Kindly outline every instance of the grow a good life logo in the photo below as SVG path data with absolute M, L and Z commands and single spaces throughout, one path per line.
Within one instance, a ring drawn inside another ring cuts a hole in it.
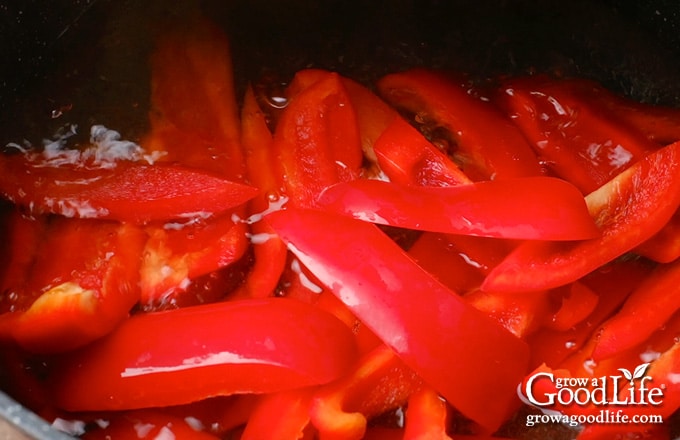
M 663 423 L 662 416 L 651 414 L 649 409 L 662 404 L 664 392 L 663 388 L 654 386 L 652 377 L 645 374 L 650 363 L 645 363 L 636 367 L 633 371 L 623 368 L 617 369 L 621 374 L 596 377 L 560 377 L 550 370 L 539 370 L 527 378 L 518 391 L 521 399 L 526 403 L 542 410 L 543 414 L 527 416 L 527 427 L 539 423 L 564 423 L 574 426 L 581 424 L 604 423 Z M 624 407 L 646 408 L 637 415 L 635 409 L 624 412 Z

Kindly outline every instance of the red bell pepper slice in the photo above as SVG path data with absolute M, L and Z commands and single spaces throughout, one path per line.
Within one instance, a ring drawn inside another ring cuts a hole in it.
M 611 117 L 619 120 L 621 125 L 629 126 L 642 133 L 650 140 L 660 145 L 666 145 L 680 140 L 680 109 L 654 104 L 639 102 L 615 93 L 605 88 L 600 84 L 594 81 L 582 78 L 566 78 L 552 81 L 558 82 L 559 88 L 576 97 L 597 105 L 602 109 L 602 113 L 610 113 Z
M 380 345 L 362 357 L 350 373 L 339 380 L 321 387 L 314 394 L 310 409 L 311 422 L 322 438 L 336 439 L 363 438 L 367 427 L 367 420 L 406 404 L 410 394 L 422 386 L 422 380 L 399 359 L 391 349 L 384 345 Z
M 680 307 L 680 296 L 675 293 L 677 287 L 680 283 L 680 261 L 673 264 L 659 266 L 627 299 L 620 311 L 614 316 L 602 324 L 599 330 L 596 344 L 592 354 L 594 360 L 598 361 L 633 347 L 645 341 L 673 315 Z
M 518 247 L 488 275 L 482 286 L 486 291 L 501 291 L 541 290 L 567 284 L 576 280 L 599 267 L 633 249 L 659 231 L 671 218 L 680 204 L 680 141 L 652 153 L 586 197 L 588 207 L 601 232 L 601 237 L 577 242 L 527 241 Z
M 285 245 L 265 222 L 258 221 L 260 216 L 272 207 L 271 205 L 285 201 L 280 191 L 282 183 L 275 171 L 275 158 L 273 152 L 273 142 L 272 135 L 268 128 L 266 118 L 257 103 L 253 90 L 250 86 L 245 94 L 242 112 L 242 144 L 244 149 L 249 182 L 260 190 L 260 194 L 250 202 L 249 207 L 251 226 L 251 233 L 250 238 L 254 256 L 254 264 L 246 280 L 244 287 L 250 297 L 265 297 L 273 294 L 279 279 L 284 269 L 288 252 Z
M 380 79 L 377 84 L 380 95 L 395 107 L 408 111 L 427 123 L 431 122 L 446 129 L 455 142 L 451 154 L 456 162 L 469 178 L 475 181 L 500 178 L 534 176 L 543 174 L 537 158 L 521 132 L 492 104 L 473 95 L 470 87 L 463 84 L 461 80 L 448 77 L 441 73 L 419 69 L 413 69 L 405 72 L 390 74 Z
M 233 301 L 137 315 L 127 320 L 105 338 L 78 351 L 69 353 L 58 359 L 50 379 L 57 406 L 67 410 L 115 410 L 183 404 L 213 396 L 243 393 L 260 393 L 273 392 L 330 382 L 345 373 L 355 360 L 356 348 L 351 330 L 327 312 L 301 302 L 278 298 Z
M 138 163 L 120 162 L 117 166 L 110 168 L 89 169 L 76 166 L 46 166 L 38 161 L 33 161 L 22 155 L 4 156 L 0 157 L 0 194 L 14 203 L 28 208 L 34 213 L 52 213 L 71 217 L 112 219 L 140 224 L 152 221 L 164 221 L 183 217 L 216 215 L 246 202 L 257 194 L 257 189 L 203 172 L 175 165 L 149 165 Z
M 104 221 L 67 219 L 62 217 L 51 218 L 44 240 L 37 249 L 32 262 L 31 270 L 26 277 L 25 283 L 13 287 L 20 300 L 20 308 L 0 316 L 0 320 L 9 322 L 11 337 L 21 346 L 27 350 L 40 353 L 62 352 L 82 346 L 107 334 L 122 321 L 126 319 L 130 310 L 139 299 L 139 260 L 146 236 L 142 230 L 133 225 Z
M 640 132 L 625 125 L 591 97 L 575 91 L 571 81 L 552 80 L 546 77 L 527 77 L 508 81 L 503 86 L 503 92 L 498 101 L 505 106 L 513 122 L 518 125 L 542 161 L 559 176 L 571 182 L 585 194 L 592 192 L 647 154 L 657 149 L 658 145 L 650 141 Z
M 377 140 L 394 119 L 399 117 L 397 111 L 390 106 L 367 87 L 357 82 L 343 76 L 342 81 L 349 96 L 356 113 L 359 133 L 361 141 L 361 145 L 364 157 L 370 164 L 376 164 L 377 159 L 374 149 Z
M 44 238 L 44 234 L 48 228 L 48 219 L 44 216 L 28 217 L 15 207 L 9 207 L 0 214 L 2 233 L 1 239 L 5 246 L 0 252 L 0 292 L 4 292 L 0 297 L 0 313 L 27 309 L 35 299 L 35 295 L 27 295 L 21 294 L 20 287 L 24 285 L 28 279 L 36 252 Z
M 243 257 L 248 248 L 248 242 L 245 238 L 248 232 L 246 224 L 227 215 L 203 220 L 196 220 L 187 224 L 169 223 L 163 226 L 152 226 L 145 228 L 149 237 L 143 251 L 140 271 L 141 303 L 143 308 L 162 308 L 170 303 L 183 302 L 179 297 L 200 277 L 219 270 L 233 264 Z
M 680 257 L 680 211 L 676 211 L 668 223 L 656 234 L 651 238 L 635 248 L 634 252 L 638 254 L 660 263 L 669 263 L 674 261 Z
M 382 181 L 362 179 L 329 187 L 320 195 L 318 203 L 324 209 L 348 216 L 381 224 L 419 230 L 500 238 L 550 240 L 578 240 L 596 237 L 599 232 L 588 212 L 583 198 L 576 188 L 562 180 L 546 177 L 531 177 L 499 181 L 487 181 L 452 187 L 408 187 Z
M 545 324 L 549 328 L 565 331 L 577 325 L 589 316 L 595 309 L 599 300 L 598 295 L 586 285 L 579 281 L 575 282 L 562 288 L 555 289 L 554 293 L 560 294 L 560 307 L 549 319 Z
M 435 391 L 430 388 L 425 386 L 411 395 L 408 400 L 408 406 L 406 411 L 405 422 L 404 440 L 453 440 L 447 433 L 449 415 L 446 404 Z
M 330 214 L 325 212 L 287 209 L 270 214 L 266 218 L 304 265 L 339 298 L 411 368 L 464 414 L 488 429 L 495 430 L 507 416 L 515 397 L 515 387 L 527 366 L 528 352 L 526 345 L 491 319 L 475 309 L 454 293 L 438 282 L 409 258 L 391 239 L 372 224 Z M 504 375 L 497 375 L 496 365 L 504 365 Z
M 566 330 L 557 330 L 547 327 L 528 336 L 527 341 L 531 348 L 532 365 L 538 365 L 542 363 L 552 366 L 558 365 L 570 355 L 581 349 L 600 324 L 613 314 L 621 305 L 630 292 L 651 272 L 652 268 L 649 262 L 642 260 L 617 260 L 596 270 L 579 281 L 597 294 L 598 300 L 594 310 L 590 314 L 587 319 Z
M 309 426 L 310 416 L 310 405 L 314 388 L 312 387 L 280 392 L 261 396 L 259 401 L 255 406 L 248 420 L 240 440 L 260 440 L 268 438 L 279 439 L 313 439 L 312 432 Z
M 545 291 L 531 292 L 486 292 L 478 289 L 467 293 L 464 297 L 467 302 L 479 310 L 498 321 L 500 325 L 519 338 L 523 339 L 540 327 L 543 323 L 541 318 L 550 312 L 551 306 L 549 292 Z
M 390 181 L 404 185 L 412 184 L 422 186 L 455 186 L 472 182 L 454 162 L 432 144 L 415 128 L 409 124 L 401 117 L 395 117 L 375 142 L 374 149 L 378 164 L 383 172 L 389 177 Z
M 318 194 L 328 185 L 358 177 L 362 163 L 362 155 L 356 117 L 347 93 L 344 89 L 340 76 L 334 73 L 325 72 L 324 78 L 315 82 L 292 97 L 287 107 L 281 116 L 275 131 L 273 148 L 280 165 L 280 175 L 284 183 L 284 194 L 292 206 L 307 207 L 315 206 Z
M 146 149 L 161 152 L 160 160 L 175 163 L 181 163 L 188 167 L 202 169 L 237 182 L 243 181 L 246 172 L 240 140 L 239 110 L 234 85 L 230 46 L 227 37 L 221 29 L 209 20 L 202 18 L 196 18 L 182 26 L 170 25 L 158 40 L 151 56 L 151 109 L 150 114 L 151 130 L 142 142 Z
M 444 234 L 424 232 L 408 250 L 409 256 L 415 260 L 419 265 L 430 273 L 445 285 L 454 291 L 463 293 L 479 286 L 484 279 L 484 275 L 477 264 L 472 261 L 457 248 L 449 242 Z

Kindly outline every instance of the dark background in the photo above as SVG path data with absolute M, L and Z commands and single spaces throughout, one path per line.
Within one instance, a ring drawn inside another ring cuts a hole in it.
M 308 0 L 196 1 L 175 2 L 119 0 L 43 1 L 31 0 L 0 4 L 0 144 L 27 141 L 36 145 L 65 124 L 76 123 L 84 133 L 90 125 L 98 122 L 120 131 L 132 140 L 145 131 L 148 96 L 148 67 L 146 63 L 156 23 L 172 16 L 182 16 L 188 8 L 200 7 L 231 35 L 235 68 L 240 87 L 270 71 L 287 78 L 297 69 L 314 66 L 336 70 L 369 84 L 384 73 L 416 65 L 454 69 L 482 77 L 536 71 L 554 71 L 596 79 L 612 89 L 639 100 L 680 107 L 680 5 L 675 1 L 616 1 L 442 0 L 312 1 Z

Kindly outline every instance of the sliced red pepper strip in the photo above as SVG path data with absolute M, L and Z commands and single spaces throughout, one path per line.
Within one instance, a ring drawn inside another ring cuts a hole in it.
M 489 430 L 495 430 L 507 416 L 514 401 L 516 383 L 527 367 L 528 353 L 526 345 L 491 319 L 475 309 L 454 293 L 438 282 L 409 258 L 392 240 L 374 225 L 324 212 L 288 209 L 270 214 L 267 219 L 304 265 L 339 298 L 410 367 L 460 411 Z M 493 373 L 494 367 L 503 364 L 505 373 L 501 376 Z
M 343 76 L 342 81 L 356 112 L 361 143 L 364 156 L 370 163 L 375 164 L 377 160 L 374 148 L 376 141 L 393 120 L 399 116 L 396 110 L 391 107 L 368 88 L 361 84 Z
M 595 347 L 592 354 L 594 360 L 598 361 L 635 346 L 643 342 L 667 321 L 680 307 L 680 295 L 675 294 L 677 287 L 680 283 L 680 262 L 669 265 L 661 265 L 630 295 L 619 312 L 600 327 Z
M 484 275 L 476 264 L 468 259 L 462 252 L 449 242 L 444 234 L 424 232 L 408 250 L 408 254 L 422 267 L 434 276 L 445 285 L 454 291 L 464 293 L 479 286 L 484 279 Z
M 548 240 L 578 240 L 596 237 L 599 232 L 588 212 L 583 198 L 576 188 L 562 180 L 546 177 L 532 177 L 498 181 L 487 181 L 452 187 L 409 187 L 382 181 L 363 179 L 337 184 L 328 188 L 320 195 L 318 203 L 324 209 L 355 218 L 403 228 L 448 233 L 502 238 Z
M 448 423 L 448 412 L 446 404 L 433 389 L 426 386 L 415 392 L 409 397 L 405 420 L 404 440 L 453 440 L 447 433 Z
M 161 307 L 170 302 L 178 302 L 180 293 L 186 291 L 190 284 L 199 277 L 221 269 L 239 260 L 247 252 L 248 242 L 245 238 L 248 232 L 247 225 L 226 215 L 219 217 L 193 221 L 187 224 L 169 223 L 162 226 L 152 226 L 145 228 L 149 236 L 143 252 L 140 271 L 141 303 L 143 307 Z
M 582 348 L 590 336 L 594 333 L 598 326 L 614 313 L 621 305 L 630 292 L 648 276 L 652 269 L 648 261 L 634 260 L 617 260 L 598 269 L 579 281 L 598 294 L 598 300 L 595 308 L 585 321 L 580 322 L 568 330 L 560 331 L 549 328 L 544 328 L 528 336 L 527 341 L 531 348 L 532 365 L 538 365 L 544 362 L 552 367 L 558 365 L 571 354 Z
M 251 392 L 258 393 L 273 392 L 330 382 L 343 375 L 355 360 L 356 349 L 352 333 L 344 324 L 328 313 L 301 302 L 279 298 L 232 301 L 132 316 L 105 338 L 77 352 L 72 352 L 58 359 L 51 380 L 56 404 L 66 410 L 114 410 L 182 404 L 213 396 Z
M 71 217 L 112 219 L 140 224 L 155 220 L 162 221 L 197 215 L 216 215 L 246 202 L 257 194 L 257 189 L 221 178 L 205 172 L 174 165 L 127 163 L 121 162 L 113 168 L 88 169 L 80 167 L 68 166 L 53 167 L 29 160 L 24 155 L 4 156 L 0 157 L 0 194 L 14 203 L 28 208 L 35 213 L 52 213 Z
M 402 362 L 388 346 L 381 345 L 361 358 L 350 374 L 337 381 L 322 387 L 314 394 L 310 410 L 311 421 L 323 439 L 362 439 L 367 427 L 367 420 L 390 410 L 398 408 L 406 403 L 410 394 L 421 387 L 421 379 Z
M 0 313 L 27 309 L 35 299 L 35 295 L 24 295 L 19 288 L 25 284 L 30 275 L 31 268 L 36 252 L 44 238 L 45 232 L 48 228 L 48 220 L 46 216 L 40 216 L 30 217 L 23 214 L 14 206 L 2 212 L 2 235 L 1 239 L 4 244 L 0 257 L 0 304 Z
M 560 331 L 565 331 L 573 327 L 588 317 L 594 310 L 597 306 L 599 298 L 595 292 L 582 282 L 577 281 L 563 288 L 558 288 L 555 293 L 560 294 L 560 307 L 551 317 L 549 321 L 544 324 L 548 327 Z
M 280 166 L 280 174 L 284 183 L 284 192 L 292 206 L 309 207 L 315 206 L 318 194 L 327 186 L 337 182 L 351 180 L 359 176 L 362 163 L 362 155 L 355 113 L 346 91 L 344 90 L 340 76 L 334 73 L 326 72 L 323 79 L 317 81 L 291 98 L 290 102 L 281 116 L 274 134 L 274 150 Z
M 283 297 L 301 301 L 311 304 L 334 315 L 343 322 L 351 329 L 355 336 L 358 352 L 363 355 L 381 344 L 380 340 L 360 321 L 356 317 L 346 305 L 330 292 L 291 254 L 290 262 L 280 281 L 281 287 L 277 294 Z
M 585 194 L 592 192 L 634 163 L 659 147 L 636 130 L 629 128 L 591 98 L 575 91 L 571 82 L 550 79 L 546 77 L 525 77 L 506 82 L 499 100 L 507 109 L 512 121 L 519 126 L 541 160 L 559 176 L 571 182 Z
M 633 249 L 659 231 L 671 218 L 680 204 L 680 141 L 652 153 L 585 198 L 589 209 L 601 231 L 601 237 L 578 242 L 525 242 L 518 247 L 488 275 L 482 286 L 487 291 L 502 291 L 541 290 L 568 284 Z
M 582 78 L 559 79 L 559 87 L 573 95 L 590 102 L 595 102 L 600 106 L 606 108 L 602 113 L 609 113 L 624 125 L 632 127 L 642 133 L 650 140 L 660 145 L 666 145 L 680 140 L 680 109 L 654 104 L 639 102 L 611 91 L 594 81 Z
M 142 230 L 132 225 L 106 221 L 78 220 L 55 217 L 50 222 L 48 232 L 32 261 L 32 267 L 24 285 L 15 286 L 20 295 L 32 299 L 25 309 L 7 313 L 0 318 L 11 323 L 11 335 L 18 344 L 27 350 L 40 353 L 62 352 L 82 346 L 107 334 L 122 321 L 126 319 L 130 310 L 139 299 L 139 260 L 146 237 Z
M 491 179 L 542 175 L 542 170 L 534 153 L 520 131 L 494 105 L 471 94 L 468 86 L 463 85 L 461 80 L 448 77 L 441 73 L 420 69 L 413 69 L 405 72 L 390 74 L 380 79 L 377 85 L 380 94 L 390 103 L 399 109 L 404 109 L 424 120 L 446 129 L 457 145 L 452 150 L 453 159 L 471 179 L 476 181 Z
M 543 323 L 541 318 L 550 312 L 551 306 L 549 292 L 545 291 L 531 292 L 486 292 L 478 289 L 467 293 L 464 297 L 467 302 L 479 310 L 498 321 L 500 325 L 519 338 L 524 338 L 540 327 Z
M 266 118 L 257 103 L 253 90 L 250 86 L 246 92 L 242 112 L 242 143 L 244 149 L 249 182 L 260 189 L 260 194 L 250 202 L 249 207 L 251 226 L 251 240 L 254 256 L 254 264 L 246 280 L 244 287 L 250 297 L 263 297 L 273 295 L 276 286 L 285 266 L 287 255 L 287 250 L 285 245 L 265 222 L 258 221 L 260 216 L 269 209 L 271 204 L 283 201 L 280 193 L 282 184 L 275 171 L 275 161 L 272 135 L 268 128 Z
M 676 211 L 672 218 L 669 221 L 660 231 L 651 238 L 635 248 L 634 252 L 638 254 L 660 263 L 669 263 L 674 261 L 680 257 L 680 211 Z
M 245 164 L 240 140 L 240 123 L 235 95 L 229 45 L 225 35 L 213 23 L 196 18 L 189 27 L 173 26 L 159 38 L 151 59 L 151 129 L 143 142 L 147 148 L 155 152 L 159 161 L 177 163 L 191 168 L 203 170 L 234 182 L 245 183 Z M 206 218 L 193 219 L 185 224 L 179 222 L 148 227 L 151 238 L 144 252 L 144 263 L 142 269 L 142 308 L 146 310 L 186 305 L 192 302 L 208 302 L 220 298 L 214 290 L 197 295 L 197 287 L 206 279 L 197 279 L 219 271 L 215 278 L 224 278 L 224 267 L 239 261 L 250 244 L 247 238 L 248 228 L 242 221 L 246 214 L 245 204 L 240 204 L 220 215 Z
M 229 42 L 224 32 L 208 19 L 196 18 L 183 25 L 171 24 L 158 40 L 151 58 L 151 99 L 152 109 L 150 113 L 151 130 L 142 144 L 149 150 L 163 152 L 159 160 L 184 164 L 189 167 L 207 170 L 239 183 L 245 178 L 245 166 L 240 141 L 239 109 L 236 100 Z
M 403 118 L 396 116 L 376 141 L 374 147 L 374 151 L 381 170 L 389 177 L 390 181 L 405 185 L 411 184 L 423 186 L 454 186 L 473 182 L 459 169 L 454 162 L 432 144 L 415 128 L 409 124 Z
M 302 388 L 284 392 L 263 395 L 254 409 L 239 440 L 260 440 L 269 438 L 276 439 L 297 439 L 310 438 L 305 436 L 310 419 L 310 405 L 314 388 Z

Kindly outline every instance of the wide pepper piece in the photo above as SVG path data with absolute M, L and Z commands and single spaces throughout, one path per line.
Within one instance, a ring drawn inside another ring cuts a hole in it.
M 499 291 L 539 290 L 560 286 L 574 281 L 631 250 L 654 235 L 670 220 L 680 204 L 680 142 L 676 142 L 647 156 L 587 196 L 586 201 L 590 212 L 601 232 L 601 236 L 593 239 L 573 242 L 528 241 L 520 245 L 488 275 L 482 286 L 484 290 Z
M 483 313 L 475 309 L 427 273 L 405 254 L 391 239 L 372 224 L 317 211 L 287 209 L 266 216 L 269 222 L 305 266 L 339 298 L 411 368 L 465 415 L 489 430 L 497 429 L 510 412 L 515 398 L 515 388 L 527 366 L 528 350 L 525 344 Z M 497 374 L 501 367 L 504 374 Z
M 353 335 L 346 325 L 328 313 L 305 303 L 281 298 L 267 298 L 226 302 L 137 315 L 130 318 L 105 338 L 78 351 L 69 353 L 57 360 L 51 380 L 56 405 L 67 410 L 118 410 L 183 404 L 220 395 L 275 392 L 330 382 L 343 375 L 356 359 L 356 348 Z

